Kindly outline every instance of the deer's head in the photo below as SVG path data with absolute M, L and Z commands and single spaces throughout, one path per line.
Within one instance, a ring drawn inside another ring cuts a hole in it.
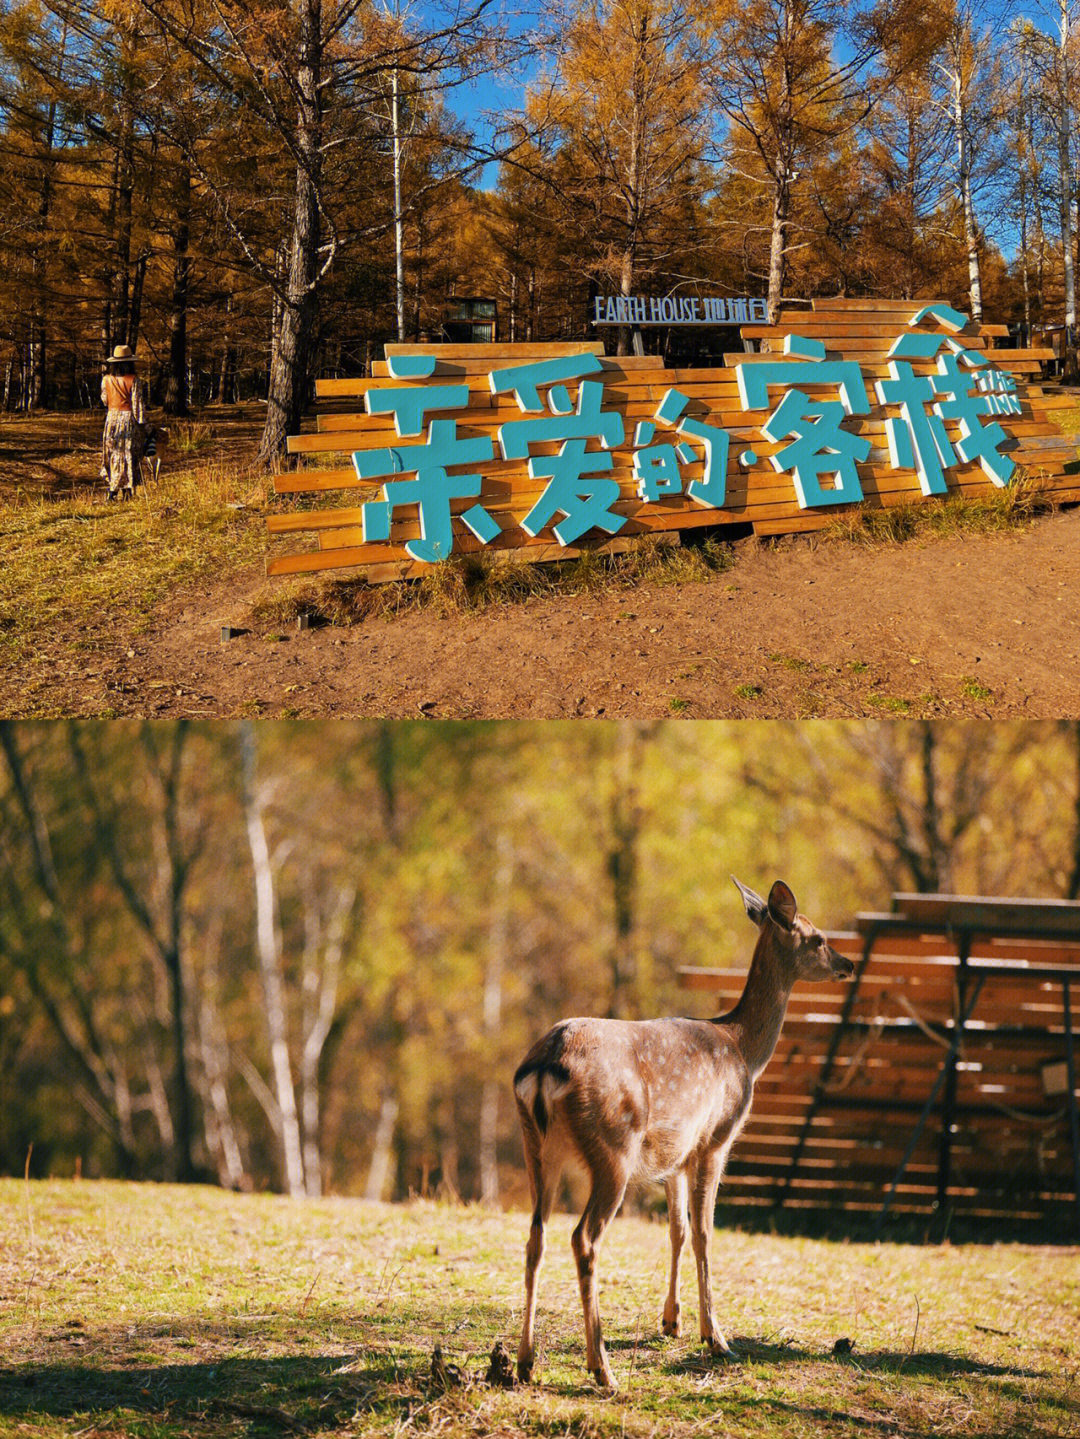
M 798 913 L 795 897 L 787 884 L 778 880 L 773 884 L 767 901 L 735 879 L 748 916 L 762 931 L 770 930 L 776 949 L 790 967 L 793 979 L 820 980 L 832 978 L 850 978 L 854 972 L 854 964 L 830 946 L 823 933 L 804 916 Z

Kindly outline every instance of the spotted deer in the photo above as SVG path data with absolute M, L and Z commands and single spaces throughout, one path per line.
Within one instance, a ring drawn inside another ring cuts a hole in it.
M 742 996 L 731 1013 L 712 1019 L 665 1018 L 641 1021 L 573 1017 L 559 1023 L 532 1047 L 513 1077 L 534 1211 L 526 1250 L 525 1309 L 516 1370 L 524 1383 L 533 1376 L 537 1276 L 543 1255 L 545 1228 L 565 1165 L 582 1165 L 591 1183 L 588 1202 L 571 1238 L 584 1313 L 587 1367 L 600 1386 L 616 1388 L 602 1337 L 596 1285 L 598 1245 L 632 1178 L 663 1181 L 667 1193 L 671 1248 L 670 1282 L 661 1320 L 664 1334 L 680 1334 L 679 1260 L 689 1226 L 696 1260 L 701 1340 L 715 1353 L 733 1354 L 713 1315 L 709 1252 L 716 1193 L 730 1149 L 749 1116 L 755 1083 L 776 1047 L 791 989 L 796 981 L 851 977 L 854 966 L 799 912 L 791 889 L 781 881 L 774 882 L 767 901 L 736 880 L 748 916 L 760 929 Z

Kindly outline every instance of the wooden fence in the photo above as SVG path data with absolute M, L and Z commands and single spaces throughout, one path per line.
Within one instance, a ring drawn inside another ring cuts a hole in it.
M 1080 905 L 1039 907 L 939 896 L 895 896 L 892 913 L 859 915 L 855 931 L 829 937 L 858 966 L 854 981 L 796 985 L 777 1051 L 757 1085 L 752 1116 L 732 1154 L 723 1194 L 742 1205 L 944 1216 L 948 1213 L 1068 1222 L 1080 1229 L 1080 1152 L 1072 1049 L 1073 1001 L 1080 986 Z M 715 993 L 721 1012 L 735 1004 L 746 976 L 742 971 L 688 969 L 681 972 L 685 987 Z
M 548 525 L 532 537 L 520 525 L 543 491 L 544 480 L 530 477 L 526 460 L 496 458 L 483 464 L 482 502 L 499 528 L 487 550 L 531 560 L 563 559 L 584 549 L 623 549 L 647 535 L 677 536 L 688 527 L 742 525 L 762 535 L 810 529 L 830 523 L 845 506 L 801 509 L 790 474 L 777 471 L 769 461 L 783 446 L 764 437 L 761 429 L 780 393 L 774 388 L 765 408 L 743 409 L 735 367 L 773 361 L 792 333 L 823 344 L 829 357 L 856 361 L 872 398 L 874 381 L 889 378 L 889 351 L 921 309 L 921 302 L 815 300 L 812 310 L 785 308 L 775 326 L 743 326 L 743 338 L 759 346 L 759 353 L 728 353 L 724 367 L 705 369 L 665 368 L 660 357 L 607 357 L 600 342 L 512 345 L 388 345 L 371 379 L 322 379 L 316 385 L 319 407 L 314 431 L 290 437 L 288 449 L 310 467 L 275 476 L 277 494 L 297 498 L 297 509 L 269 517 L 269 533 L 291 545 L 305 537 L 309 547 L 270 554 L 267 573 L 279 575 L 361 566 L 371 581 L 404 577 L 431 570 L 404 549 L 421 531 L 414 506 L 394 509 L 388 540 L 364 541 L 362 502 L 379 497 L 382 487 L 357 479 L 351 454 L 398 445 L 392 415 L 363 413 L 358 406 L 373 389 L 454 382 L 468 386 L 465 411 L 429 411 L 428 419 L 457 419 L 459 436 L 494 440 L 501 424 L 521 416 L 513 394 L 492 395 L 487 377 L 492 369 L 586 351 L 600 358 L 605 408 L 616 408 L 623 416 L 627 442 L 614 450 L 612 475 L 621 490 L 613 509 L 626 522 L 614 538 L 586 536 L 579 544 L 561 548 Z M 997 415 L 1010 436 L 1002 451 L 1061 500 L 1080 500 L 1080 478 L 1070 473 L 1078 451 L 1053 423 L 1052 411 L 1075 402 L 1046 392 L 1038 378 L 1051 350 L 993 348 L 1008 332 L 1001 326 L 968 324 L 951 338 L 1016 377 L 1016 413 Z M 684 492 L 704 475 L 703 453 L 682 466 L 683 492 L 648 501 L 639 498 L 631 444 L 639 422 L 652 422 L 662 399 L 673 387 L 689 397 L 688 417 L 725 429 L 729 436 L 725 499 L 720 509 L 696 503 Z M 847 416 L 843 429 L 870 442 L 869 456 L 857 469 L 866 504 L 885 507 L 921 498 L 916 470 L 893 465 L 887 445 L 886 408 L 873 402 L 869 413 Z M 976 460 L 949 468 L 950 493 L 975 496 L 993 488 Z M 425 378 L 389 380 L 389 358 L 420 353 L 436 357 L 434 373 Z M 455 554 L 474 553 L 485 546 L 459 518 L 476 500 L 451 500 Z M 835 398 L 835 386 L 815 385 L 805 370 L 798 384 L 811 398 Z M 919 376 L 933 371 L 930 357 L 910 361 Z M 533 444 L 533 456 L 554 455 L 558 445 Z M 915 334 L 932 334 L 936 321 L 916 325 Z M 945 426 L 954 441 L 958 430 L 951 420 Z

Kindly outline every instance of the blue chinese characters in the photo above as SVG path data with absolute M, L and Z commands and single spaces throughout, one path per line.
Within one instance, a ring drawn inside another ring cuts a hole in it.
M 635 508 L 686 499 L 710 509 L 745 503 L 745 482 L 736 500 L 729 499 L 727 478 L 758 464 L 755 449 L 740 447 L 732 460 L 729 432 L 694 394 L 670 386 L 628 437 L 623 413 L 604 392 L 605 369 L 598 355 L 584 351 L 491 370 L 486 379 L 491 396 L 513 398 L 519 414 L 492 427 L 490 403 L 470 408 L 470 382 L 436 380 L 437 358 L 423 353 L 389 357 L 391 384 L 366 390 L 367 414 L 392 418 L 398 443 L 354 452 L 353 465 L 360 481 L 383 481 L 382 496 L 360 507 L 364 542 L 389 541 L 398 517 L 420 528 L 403 546 L 412 560 L 433 564 L 452 555 L 458 520 L 480 545 L 490 545 L 507 527 L 506 500 L 481 502 L 485 472 L 493 463 L 523 460 L 535 488 L 519 528 L 534 540 L 548 528 L 562 547 L 593 533 L 614 536 L 626 526 Z M 967 317 L 942 304 L 918 310 L 884 357 L 888 375 L 872 382 L 887 449 L 875 452 L 859 421 L 871 413 L 871 401 L 859 361 L 829 355 L 819 339 L 789 333 L 781 354 L 748 357 L 733 367 L 735 389 L 724 408 L 741 409 L 769 443 L 771 468 L 789 476 L 800 508 L 809 509 L 861 502 L 869 458 L 895 471 L 914 471 L 925 496 L 945 494 L 949 469 L 977 462 L 993 485 L 1009 485 L 1017 466 L 1002 450 L 1010 438 L 995 417 L 1021 413 L 1015 378 L 959 338 Z M 631 452 L 633 493 L 621 489 L 613 454 L 622 447 Z

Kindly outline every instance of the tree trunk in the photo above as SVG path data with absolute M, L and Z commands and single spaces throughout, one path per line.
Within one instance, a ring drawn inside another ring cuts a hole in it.
M 307 398 L 308 370 L 318 316 L 316 277 L 319 265 L 320 217 L 317 194 L 321 171 L 322 111 L 321 87 L 322 53 L 321 0 L 302 0 L 297 77 L 298 104 L 296 137 L 298 156 L 288 278 L 271 367 L 267 416 L 258 454 L 259 461 L 269 469 L 285 463 L 287 435 L 298 430 Z
M 768 322 L 772 325 L 776 322 L 784 291 L 786 272 L 787 233 L 790 210 L 790 181 L 787 167 L 783 166 L 775 178 L 774 188 L 767 303 Z
M 301 986 L 304 1033 L 300 1061 L 300 1081 L 303 1145 L 303 1164 L 306 1192 L 309 1197 L 318 1197 L 322 1192 L 322 1157 L 320 1139 L 320 1066 L 325 1044 L 333 1023 L 348 917 L 355 900 L 355 886 L 343 886 L 338 892 L 329 921 L 324 926 L 316 912 L 317 902 L 313 884 L 305 896 L 305 921 L 306 935 Z
M 405 339 L 404 221 L 402 203 L 402 164 L 403 148 L 400 126 L 400 80 L 399 71 L 396 65 L 392 72 L 391 109 L 393 160 L 394 225 L 395 247 L 395 285 L 397 340 L 402 343 Z
M 206 984 L 199 1008 L 199 1039 L 205 1086 L 202 1106 L 207 1145 L 216 1167 L 220 1185 L 233 1190 L 250 1190 L 251 1184 L 245 1170 L 229 1099 L 226 1076 L 227 1064 L 227 1046 L 221 1031 L 221 1025 L 215 1002 L 211 1000 L 210 989 L 216 982 L 216 970 L 212 968 L 206 977 Z
M 612 887 L 613 923 L 610 1017 L 629 1018 L 634 1005 L 638 977 L 637 911 L 638 851 L 641 817 L 638 789 L 638 772 L 643 755 L 644 732 L 635 723 L 624 723 L 616 728 L 610 815 L 611 826 L 608 867 Z
M 630 93 L 630 150 L 626 189 L 626 228 L 620 273 L 620 294 L 625 297 L 633 295 L 637 269 L 636 262 L 642 218 L 643 158 L 649 38 L 647 16 L 642 16 L 634 38 L 634 62 Z M 620 356 L 643 352 L 639 330 L 628 325 L 619 325 L 616 354 Z
M 222 350 L 217 389 L 217 399 L 220 404 L 235 403 L 235 351 L 231 343 L 230 327 L 232 304 L 232 295 L 228 294 L 225 299 L 222 341 Z
M 302 1197 L 305 1193 L 301 1137 L 288 1045 L 284 974 L 276 918 L 275 884 L 265 827 L 263 799 L 258 786 L 257 765 L 257 743 L 252 723 L 246 722 L 241 737 L 243 761 L 246 823 L 255 879 L 256 903 L 256 935 L 275 1098 L 280 1117 L 280 1137 L 285 1185 L 291 1197 Z
M 1060 38 L 1059 59 L 1060 73 L 1057 120 L 1060 179 L 1060 215 L 1064 276 L 1065 303 L 1063 347 L 1063 379 L 1074 382 L 1078 374 L 1077 354 L 1075 274 L 1072 227 L 1072 165 L 1070 143 L 1071 117 L 1069 60 L 1070 36 L 1070 0 L 1060 0 Z
M 363 1197 L 369 1200 L 382 1200 L 386 1194 L 393 1148 L 393 1141 L 399 1110 L 399 1103 L 394 1093 L 388 1089 L 383 1092 L 373 1145 L 372 1156 Z
M 128 343 L 131 291 L 131 249 L 133 218 L 134 165 L 134 124 L 130 98 L 125 90 L 121 98 L 120 128 L 117 141 L 118 154 L 115 222 L 113 232 L 113 254 L 111 319 L 113 339 L 121 343 Z
M 972 194 L 970 153 L 967 141 L 967 117 L 959 59 L 953 81 L 954 122 L 956 127 L 958 158 L 958 173 L 968 265 L 969 289 L 972 319 L 978 324 L 982 321 L 981 269 L 978 248 L 978 236 Z
M 149 257 L 149 251 L 141 251 L 135 262 L 131 286 L 131 293 L 127 325 L 126 342 L 134 351 L 137 347 L 141 321 L 141 309 L 145 279 Z
M 488 1072 L 482 1085 L 479 1124 L 479 1168 L 481 1203 L 497 1206 L 499 1199 L 497 1152 L 499 1101 L 503 1083 L 494 1063 L 498 1055 L 498 1040 L 501 1026 L 503 977 L 508 950 L 514 857 L 512 845 L 505 832 L 500 831 L 496 843 L 496 865 L 493 880 L 492 904 L 483 989 L 482 1028 L 485 1059 Z
M 108 357 L 113 347 L 114 324 L 113 297 L 116 269 L 114 237 L 118 202 L 120 167 L 120 147 L 117 143 L 113 155 L 108 207 L 106 212 L 101 279 L 102 284 L 101 343 L 103 357 Z
M 187 318 L 190 259 L 189 255 L 191 200 L 191 170 L 182 157 L 178 171 L 174 205 L 174 219 L 171 229 L 173 252 L 173 276 L 169 328 L 169 349 L 168 374 L 163 406 L 165 413 L 179 416 L 188 414 L 187 353 Z

